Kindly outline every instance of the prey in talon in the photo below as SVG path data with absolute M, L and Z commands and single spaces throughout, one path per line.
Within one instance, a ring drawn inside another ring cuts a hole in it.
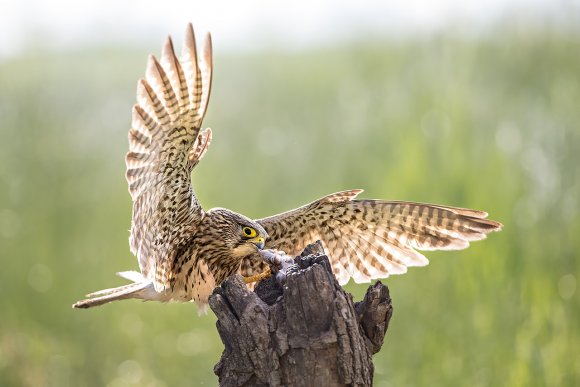
M 257 278 L 272 265 L 280 282 L 295 270 L 294 259 L 308 245 L 320 239 L 339 284 L 345 284 L 352 278 L 358 283 L 405 273 L 408 267 L 428 265 L 428 260 L 419 250 L 460 250 L 502 228 L 501 223 L 488 219 L 484 211 L 441 205 L 374 199 L 356 199 L 363 190 L 353 189 L 334 193 L 287 212 L 256 220 L 224 208 L 204 210 L 195 194 L 191 179 L 191 173 L 204 156 L 212 141 L 212 129 L 202 127 L 210 97 L 213 69 L 211 37 L 207 35 L 199 50 L 191 24 L 187 27 L 181 54 L 177 53 L 170 37 L 164 43 L 160 59 L 150 55 L 144 76 L 137 84 L 137 101 L 132 110 L 132 120 L 128 135 L 129 150 L 125 157 L 128 188 L 133 202 L 130 240 L 130 251 L 138 258 L 139 270 L 119 273 L 129 284 L 92 293 L 85 299 L 73 304 L 74 308 L 88 308 L 119 300 L 130 299 L 194 302 L 203 309 L 207 305 L 209 294 L 227 278 L 237 273 L 250 279 Z M 244 152 L 240 149 L 240 168 L 244 165 Z M 273 248 L 286 253 L 273 252 Z
M 259 253 L 262 258 L 270 265 L 270 269 L 271 273 L 275 275 L 277 280 L 280 284 L 284 284 L 286 280 L 287 276 L 295 273 L 299 271 L 299 267 L 296 262 L 294 257 L 288 255 L 283 252 L 275 250 L 267 249 L 269 250 L 261 250 Z

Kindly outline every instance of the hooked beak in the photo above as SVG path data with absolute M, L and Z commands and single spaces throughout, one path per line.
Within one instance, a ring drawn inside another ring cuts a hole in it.
M 265 241 L 263 237 L 259 236 L 256 237 L 248 240 L 252 243 L 260 250 L 262 250 L 265 246 Z

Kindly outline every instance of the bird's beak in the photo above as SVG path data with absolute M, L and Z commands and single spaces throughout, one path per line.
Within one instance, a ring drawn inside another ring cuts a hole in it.
M 265 247 L 265 241 L 263 237 L 259 236 L 256 237 L 249 240 L 251 243 L 255 244 L 258 249 L 261 250 Z

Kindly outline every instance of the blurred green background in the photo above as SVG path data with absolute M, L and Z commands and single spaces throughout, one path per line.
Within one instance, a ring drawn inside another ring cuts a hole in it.
M 295 51 L 262 50 L 228 55 L 216 47 L 214 88 L 206 123 L 214 129 L 214 143 L 192 178 L 203 207 L 223 206 L 256 218 L 283 211 L 341 189 L 366 188 L 363 197 L 421 201 L 482 209 L 504 224 L 504 230 L 462 252 L 429 252 L 430 266 L 386 280 L 396 307 L 383 351 L 375 356 L 376 386 L 449 385 L 489 386 L 580 385 L 580 264 L 580 35 L 577 23 L 535 25 L 524 27 L 505 22 L 478 36 L 462 37 L 452 29 L 428 36 L 392 40 L 370 39 Z M 148 386 L 217 385 L 212 371 L 222 349 L 213 314 L 197 317 L 195 305 L 124 302 L 86 311 L 74 310 L 69 306 L 87 292 L 124 283 L 113 273 L 138 267 L 128 248 L 131 206 L 124 176 L 124 157 L 136 82 L 144 72 L 146 55 L 159 49 L 163 36 L 145 48 L 107 47 L 60 51 L 35 51 L 0 62 L 0 386 Z M 347 288 L 360 300 L 367 286 L 349 284 Z

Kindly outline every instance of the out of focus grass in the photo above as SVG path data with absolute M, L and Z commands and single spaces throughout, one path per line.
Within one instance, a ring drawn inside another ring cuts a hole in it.
M 227 56 L 217 51 L 214 91 L 206 124 L 214 129 L 214 143 L 192 178 L 204 207 L 225 206 L 256 218 L 288 209 L 336 190 L 365 187 L 365 197 L 415 200 L 484 209 L 505 225 L 504 231 L 461 252 L 428 253 L 432 265 L 387 280 L 396 309 L 383 350 L 375 356 L 376 385 L 510 385 L 580 385 L 580 266 L 580 41 L 577 29 L 548 27 L 529 30 L 507 26 L 481 38 L 457 39 L 452 33 L 401 42 L 375 41 L 295 53 L 267 52 Z M 33 53 L 0 64 L 0 386 L 164 386 L 217 384 L 212 371 L 222 348 L 211 314 L 198 317 L 194 305 L 123 302 L 88 311 L 72 310 L 69 305 L 88 291 L 121 284 L 114 272 L 138 267 L 127 246 L 131 205 L 124 178 L 124 155 L 136 80 L 143 75 L 146 53 L 114 48 L 62 53 Z M 358 299 L 367 287 L 349 285 Z

